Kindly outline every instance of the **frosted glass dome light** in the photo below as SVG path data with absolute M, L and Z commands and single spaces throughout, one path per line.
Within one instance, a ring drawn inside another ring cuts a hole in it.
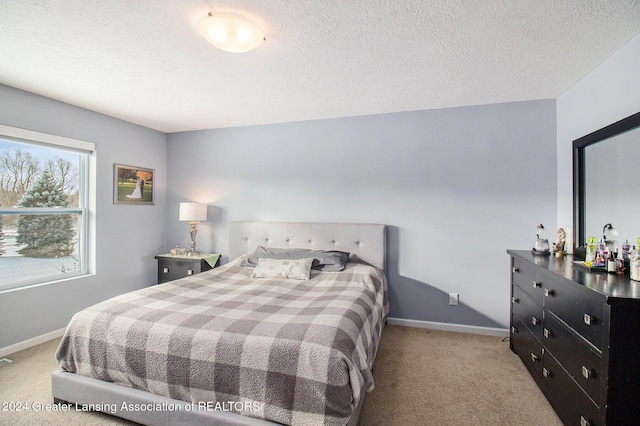
M 243 53 L 254 49 L 260 46 L 266 38 L 258 26 L 247 18 L 238 14 L 230 13 L 213 13 L 209 12 L 207 16 L 203 17 L 198 24 L 198 30 L 203 37 L 212 45 L 224 51 L 235 53 Z

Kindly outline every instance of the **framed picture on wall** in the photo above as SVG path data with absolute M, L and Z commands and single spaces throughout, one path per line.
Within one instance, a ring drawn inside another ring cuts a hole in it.
M 114 164 L 114 204 L 141 204 L 154 205 L 154 170 L 146 168 Z

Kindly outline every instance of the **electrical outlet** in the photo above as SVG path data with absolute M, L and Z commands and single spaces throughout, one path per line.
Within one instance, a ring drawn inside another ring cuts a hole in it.
M 459 303 L 459 294 L 457 293 L 449 293 L 449 305 L 458 305 Z

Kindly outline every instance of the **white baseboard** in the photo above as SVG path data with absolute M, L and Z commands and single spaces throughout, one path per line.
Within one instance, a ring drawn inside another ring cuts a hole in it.
M 61 329 L 57 330 L 26 340 L 0 349 L 0 359 L 8 355 L 37 345 L 46 342 L 55 338 L 60 337 L 65 333 L 66 327 Z
M 387 317 L 388 324 L 419 328 L 426 328 L 438 330 L 460 332 L 475 334 L 489 335 L 503 337 L 509 336 L 509 329 L 496 328 L 475 326 L 459 324 L 445 323 L 416 320 L 396 318 Z

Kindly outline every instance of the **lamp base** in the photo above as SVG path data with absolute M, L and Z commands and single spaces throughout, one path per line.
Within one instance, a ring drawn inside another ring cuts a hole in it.
M 532 248 L 531 252 L 533 255 L 544 256 L 548 256 L 550 255 L 550 251 L 549 250 L 539 251 L 534 248 Z
M 185 254 L 188 256 L 197 256 L 200 254 L 196 249 L 196 241 L 195 243 L 197 232 L 197 226 L 198 222 L 196 221 L 189 221 L 190 229 L 190 233 L 191 239 L 190 250 Z

